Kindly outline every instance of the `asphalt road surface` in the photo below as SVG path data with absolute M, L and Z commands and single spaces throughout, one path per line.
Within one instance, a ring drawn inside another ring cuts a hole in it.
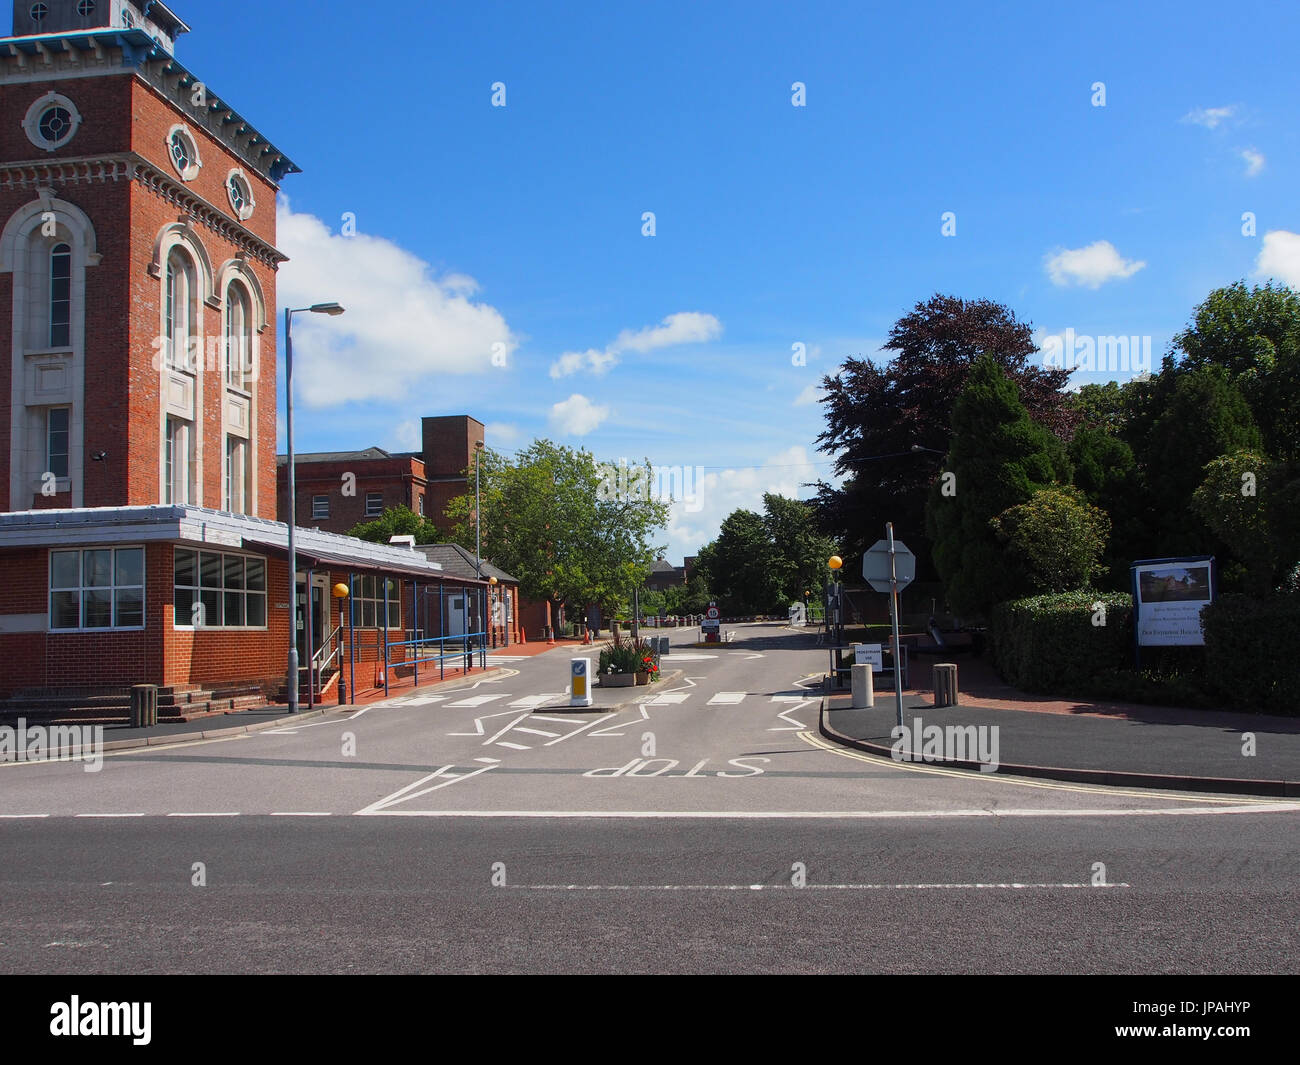
M 684 675 L 650 688 L 599 690 L 598 701 L 619 709 L 579 712 L 567 709 L 568 654 L 504 661 L 508 675 L 232 738 L 109 754 L 95 774 L 74 763 L 0 765 L 0 971 L 28 973 L 457 972 L 1294 972 L 1300 965 L 1300 803 L 1096 788 L 889 763 L 830 745 L 816 731 L 817 696 L 806 687 L 825 663 L 811 636 L 769 624 L 739 627 L 736 642 L 703 651 L 678 644 L 663 665 Z

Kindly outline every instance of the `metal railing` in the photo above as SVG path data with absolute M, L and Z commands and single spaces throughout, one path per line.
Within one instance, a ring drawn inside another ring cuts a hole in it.
M 390 673 L 395 669 L 412 667 L 414 685 L 419 686 L 419 665 L 437 663 L 440 680 L 445 676 L 447 659 L 464 659 L 465 673 L 472 669 L 474 657 L 478 655 L 480 668 L 486 669 L 487 643 L 488 632 L 484 631 L 449 636 L 431 637 L 397 641 L 389 641 L 385 630 L 383 644 L 383 674 L 384 692 L 388 694 Z M 392 651 L 397 648 L 413 648 L 409 658 L 404 650 L 401 660 L 393 661 Z M 422 653 L 435 645 L 439 646 L 437 655 Z M 446 647 L 449 643 L 458 645 L 455 650 L 449 652 Z

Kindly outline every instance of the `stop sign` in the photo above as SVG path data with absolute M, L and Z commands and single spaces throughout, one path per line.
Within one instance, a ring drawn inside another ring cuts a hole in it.
M 875 591 L 887 593 L 891 591 L 889 542 L 883 539 L 876 542 L 866 553 L 863 560 L 863 576 Z M 894 570 L 896 578 L 896 588 L 901 591 L 915 579 L 916 557 L 901 541 L 894 540 Z

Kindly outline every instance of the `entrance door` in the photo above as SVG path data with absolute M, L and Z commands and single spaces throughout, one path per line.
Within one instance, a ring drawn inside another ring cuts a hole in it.
M 466 626 L 467 620 L 466 596 L 463 592 L 449 597 L 447 601 L 447 636 L 462 636 L 468 631 Z
M 305 574 L 299 574 L 297 583 L 298 615 L 297 645 L 300 667 L 306 669 L 310 664 L 307 658 L 308 651 L 306 635 L 307 625 L 311 626 L 312 641 L 311 645 L 312 653 L 319 651 L 329 632 L 329 615 L 328 574 L 314 574 L 312 581 L 310 611 L 308 606 Z

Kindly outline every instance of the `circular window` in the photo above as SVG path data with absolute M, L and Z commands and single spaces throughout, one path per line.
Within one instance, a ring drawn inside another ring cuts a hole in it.
M 44 3 L 36 3 L 31 6 L 30 11 L 30 16 L 32 21 L 38 24 L 43 23 L 49 12 L 49 7 Z
M 188 128 L 182 125 L 172 126 L 168 134 L 167 143 L 168 154 L 174 168 L 183 181 L 191 181 L 197 176 L 202 165 L 196 141 Z
M 50 92 L 36 100 L 28 110 L 23 125 L 29 140 L 40 149 L 52 151 L 65 145 L 73 138 L 83 119 L 71 100 L 60 94 Z
M 79 0 L 77 7 L 77 11 L 80 16 L 85 17 L 92 15 L 96 9 L 96 4 L 95 0 Z
M 42 113 L 38 126 L 38 130 L 47 141 L 57 143 L 62 141 L 71 134 L 72 126 L 72 118 L 67 110 L 58 106 L 48 108 Z
M 251 186 L 242 170 L 237 169 L 231 171 L 228 177 L 226 185 L 228 195 L 232 208 L 239 219 L 243 221 L 251 217 L 256 206 Z

